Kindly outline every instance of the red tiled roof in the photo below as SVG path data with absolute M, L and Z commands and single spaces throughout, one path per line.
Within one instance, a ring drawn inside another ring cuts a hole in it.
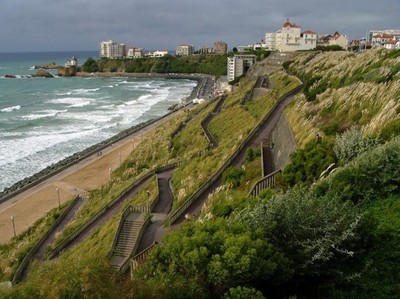
M 316 32 L 309 30 L 307 30 L 302 33 L 304 34 L 318 34 Z
M 287 27 L 296 28 L 300 28 L 299 26 L 295 25 L 296 24 L 290 22 L 288 17 L 285 23 L 284 23 L 282 27 Z
M 393 38 L 393 35 L 385 33 L 378 33 L 374 35 L 373 34 L 373 38 Z

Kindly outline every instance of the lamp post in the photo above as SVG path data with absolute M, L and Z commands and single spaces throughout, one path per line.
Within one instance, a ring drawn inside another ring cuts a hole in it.
M 147 189 L 146 193 L 147 195 L 147 209 L 150 214 L 150 193 Z
M 121 166 L 121 152 L 119 152 L 119 166 Z
M 109 175 L 111 179 L 112 169 L 113 168 L 109 168 Z
M 13 215 L 10 217 L 11 219 L 13 232 L 13 236 L 16 237 L 16 233 L 15 224 L 14 216 Z
M 135 148 L 135 146 L 134 139 L 131 139 L 132 143 L 132 150 L 136 149 Z
M 60 195 L 59 188 L 56 188 L 57 198 L 58 202 L 58 206 L 60 209 L 61 204 L 60 199 Z

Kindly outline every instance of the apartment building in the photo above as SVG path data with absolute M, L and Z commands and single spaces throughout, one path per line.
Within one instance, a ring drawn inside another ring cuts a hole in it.
M 309 50 L 314 49 L 317 45 L 317 33 L 313 31 L 309 30 L 302 32 L 301 27 L 291 22 L 288 18 L 285 23 L 282 25 L 281 29 L 275 32 L 265 33 L 265 45 L 267 49 L 272 50 L 277 50 L 281 52 L 290 52 L 302 50 Z
M 176 47 L 176 55 L 179 56 L 184 56 L 193 55 L 194 50 L 194 46 L 187 44 L 181 44 Z
M 214 43 L 214 53 L 218 55 L 223 55 L 227 53 L 227 44 L 225 42 L 221 41 L 218 41 Z
M 130 58 L 143 58 L 144 56 L 144 52 L 143 48 L 137 48 L 133 47 L 135 48 L 129 48 L 127 52 L 127 57 Z
M 228 57 L 227 60 L 227 77 L 228 81 L 231 81 L 240 76 L 246 73 L 255 62 L 256 60 L 256 55 L 237 54 L 232 57 Z
M 125 56 L 126 52 L 126 48 L 125 44 L 120 44 L 116 43 L 111 40 L 107 41 L 102 41 L 100 44 L 100 58 L 108 58 L 112 59 L 117 58 L 121 58 Z

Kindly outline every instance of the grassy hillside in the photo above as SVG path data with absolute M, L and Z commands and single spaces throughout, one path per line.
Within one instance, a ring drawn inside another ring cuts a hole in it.
M 301 78 L 306 82 L 303 95 L 299 96 L 296 101 L 286 113 L 294 131 L 297 141 L 302 145 L 314 138 L 318 132 L 327 135 L 333 135 L 344 131 L 354 125 L 361 126 L 365 134 L 378 134 L 388 126 L 395 124 L 399 126 L 400 100 L 400 51 L 371 50 L 357 54 L 346 52 L 324 52 L 311 57 L 312 54 L 303 54 L 291 63 L 289 67 L 290 71 Z

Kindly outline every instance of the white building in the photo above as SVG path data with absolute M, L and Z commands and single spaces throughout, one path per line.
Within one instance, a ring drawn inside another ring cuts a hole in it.
M 107 41 L 104 41 L 100 43 L 100 58 L 111 58 L 109 59 L 117 58 L 121 58 L 125 56 L 126 48 L 125 44 L 121 44 L 115 43 L 111 40 Z
M 184 56 L 193 55 L 194 49 L 195 48 L 191 45 L 185 44 L 180 44 L 182 45 L 178 45 L 176 49 L 176 55 L 179 56 Z
M 272 51 L 276 50 L 276 33 L 274 32 L 272 33 L 267 33 L 266 32 L 264 41 L 265 45 L 265 48 Z
M 128 49 L 127 53 L 127 57 L 130 58 L 142 58 L 144 57 L 144 53 L 143 48 L 131 48 L 129 49 Z
M 301 33 L 301 27 L 291 22 L 287 19 L 285 23 L 281 26 L 283 27 L 275 33 L 265 33 L 265 43 L 267 48 L 273 50 L 277 50 L 281 52 L 290 52 L 302 50 L 310 50 L 315 48 L 317 44 L 317 36 L 316 32 L 308 30 Z
M 166 50 L 157 50 L 157 51 L 146 53 L 145 57 L 162 57 L 168 54 L 168 51 Z
M 66 67 L 78 67 L 78 62 L 76 57 L 74 55 L 71 59 L 66 61 L 65 66 Z
M 227 77 L 228 81 L 231 81 L 240 76 L 246 73 L 251 66 L 255 63 L 256 59 L 256 55 L 251 55 L 237 54 L 232 57 L 228 57 L 227 60 Z

